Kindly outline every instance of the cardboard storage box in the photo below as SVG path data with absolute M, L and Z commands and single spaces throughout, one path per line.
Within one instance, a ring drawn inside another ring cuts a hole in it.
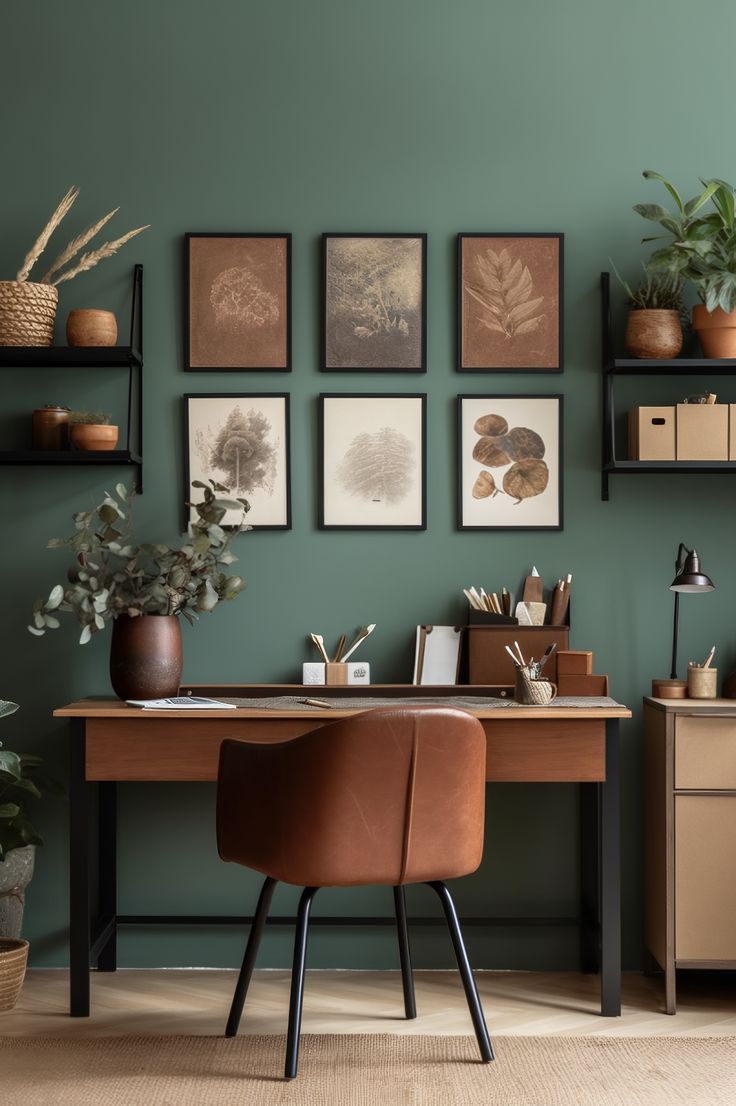
M 729 459 L 729 405 L 725 404 L 678 404 L 676 408 L 676 460 L 707 460 L 724 461 Z
M 590 675 L 593 671 L 593 655 L 592 651 L 578 651 L 564 650 L 557 653 L 557 670 L 558 676 L 569 675 Z
M 559 696 L 608 696 L 608 675 L 559 675 L 557 679 L 557 687 Z
M 676 460 L 675 406 L 654 407 L 640 406 L 630 409 L 628 418 L 629 434 L 629 460 Z

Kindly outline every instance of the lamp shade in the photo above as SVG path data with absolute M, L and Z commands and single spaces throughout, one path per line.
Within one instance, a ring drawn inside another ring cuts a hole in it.
M 670 586 L 670 590 L 683 593 L 704 592 L 714 591 L 715 586 L 709 577 L 701 571 L 699 557 L 696 550 L 688 551 L 683 549 L 684 557 L 678 558 L 675 578 Z

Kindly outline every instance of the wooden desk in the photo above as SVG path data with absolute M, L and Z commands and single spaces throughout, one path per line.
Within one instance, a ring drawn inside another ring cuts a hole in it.
M 113 699 L 87 699 L 56 710 L 53 716 L 68 719 L 72 730 L 70 790 L 70 1013 L 74 1016 L 89 1016 L 89 966 L 105 971 L 116 970 L 116 926 L 123 924 L 250 924 L 250 917 L 129 915 L 118 911 L 116 869 L 117 783 L 128 781 L 215 781 L 220 743 L 226 736 L 268 742 L 287 740 L 357 711 L 349 702 L 356 691 L 382 696 L 488 694 L 487 688 L 417 688 L 395 685 L 334 689 L 208 685 L 191 689 L 200 693 L 249 698 L 272 694 L 345 694 L 345 709 L 270 710 L 247 708 L 226 711 L 142 711 Z M 582 970 L 601 972 L 601 1013 L 606 1017 L 620 1015 L 620 839 L 618 730 L 620 719 L 632 717 L 628 708 L 511 707 L 473 710 L 482 722 L 488 739 L 487 780 L 495 782 L 573 782 L 581 785 L 581 913 L 579 919 L 543 919 L 550 924 L 579 924 Z M 313 918 L 314 924 L 393 924 L 392 918 Z M 523 924 L 531 919 L 465 919 L 464 924 Z M 272 924 L 291 924 L 294 919 L 274 917 Z

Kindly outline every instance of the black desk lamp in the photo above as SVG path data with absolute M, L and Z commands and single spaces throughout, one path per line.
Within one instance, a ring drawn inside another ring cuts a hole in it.
M 672 662 L 671 680 L 677 679 L 677 657 L 679 622 L 679 593 L 703 593 L 713 591 L 715 587 L 710 578 L 701 571 L 699 557 L 696 550 L 689 550 L 680 542 L 676 563 L 676 575 L 669 589 L 675 593 L 674 612 Z

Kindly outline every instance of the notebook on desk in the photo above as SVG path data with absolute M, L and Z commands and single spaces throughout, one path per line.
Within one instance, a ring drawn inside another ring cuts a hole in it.
M 204 697 L 190 695 L 157 699 L 145 700 L 126 700 L 126 704 L 144 709 L 157 710 L 191 710 L 236 709 L 234 704 Z

